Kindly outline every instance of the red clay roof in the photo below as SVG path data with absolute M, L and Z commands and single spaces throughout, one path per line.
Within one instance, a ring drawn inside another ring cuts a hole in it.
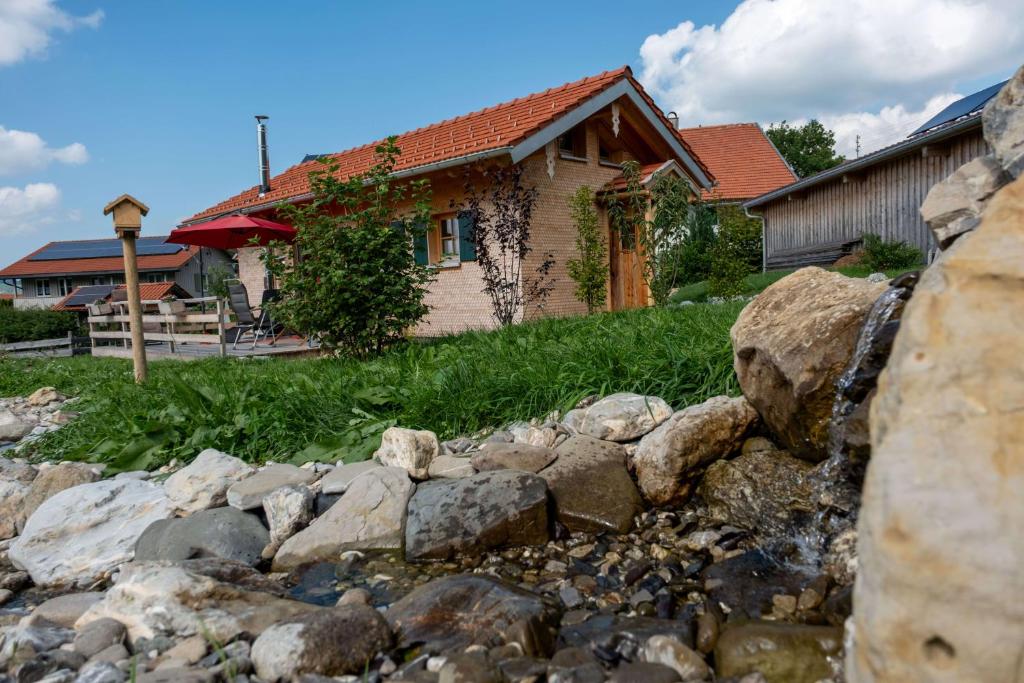
M 63 275 L 124 272 L 123 256 L 111 257 L 49 260 L 34 261 L 30 260 L 35 255 L 57 242 L 50 242 L 0 271 L 0 278 L 15 278 L 54 275 Z M 186 248 L 174 254 L 164 255 L 138 256 L 137 262 L 139 271 L 170 270 L 177 270 L 183 266 L 198 253 L 198 247 L 186 246 Z
M 623 79 L 628 79 L 668 127 L 673 126 L 634 78 L 629 66 L 583 79 L 398 135 L 396 143 L 401 152 L 394 169 L 400 172 L 481 152 L 511 147 L 579 105 Z M 308 173 L 322 166 L 314 160 L 295 165 L 270 180 L 271 191 L 260 198 L 257 185 L 193 216 L 186 223 L 256 206 L 268 205 L 302 195 L 309 191 Z M 383 141 L 378 141 L 327 156 L 339 165 L 338 177 L 343 178 L 367 171 L 375 161 L 374 150 Z M 690 154 L 703 170 L 708 171 L 696 154 Z
M 794 182 L 797 178 L 771 143 L 757 123 L 739 123 L 680 129 L 679 134 L 710 169 L 718 183 L 713 191 L 704 196 L 727 200 L 738 200 L 752 198 Z

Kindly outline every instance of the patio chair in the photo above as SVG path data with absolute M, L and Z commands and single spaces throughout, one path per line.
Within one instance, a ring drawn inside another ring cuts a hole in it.
M 228 300 L 229 305 L 237 321 L 235 337 L 232 346 L 233 350 L 237 348 L 237 344 L 246 333 L 252 334 L 253 340 L 250 348 L 254 349 L 259 339 L 268 336 L 270 330 L 267 326 L 267 318 L 263 315 L 256 317 L 251 308 L 247 290 L 240 281 L 227 283 L 229 293 Z

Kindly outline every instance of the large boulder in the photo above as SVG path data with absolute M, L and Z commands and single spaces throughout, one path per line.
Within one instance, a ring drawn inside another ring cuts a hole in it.
M 396 427 L 391 427 L 384 431 L 380 448 L 374 454 L 375 459 L 385 466 L 399 467 L 405 469 L 412 478 L 422 480 L 429 478 L 429 464 L 440 452 L 440 444 L 435 434 L 425 430 L 420 431 Z
M 32 482 L 30 489 L 22 504 L 22 511 L 26 520 L 44 502 L 56 494 L 67 489 L 83 484 L 95 482 L 100 478 L 99 470 L 85 463 L 73 462 L 63 462 L 52 466 L 41 468 L 38 474 Z
M 715 650 L 716 669 L 719 676 L 736 678 L 759 672 L 767 683 L 818 683 L 824 680 L 837 680 L 833 662 L 838 662 L 842 648 L 842 628 L 827 626 L 813 626 L 772 622 L 751 622 L 728 627 L 719 638 Z M 915 677 L 900 679 L 906 681 L 923 679 Z
M 646 434 L 663 422 L 673 413 L 672 409 L 662 398 L 626 392 L 621 392 L 604 397 L 585 408 L 570 411 L 565 418 L 565 423 L 580 434 L 600 439 L 621 442 L 634 440 Z
M 985 139 L 991 147 L 1002 165 L 1014 179 L 1024 174 L 1024 66 L 1022 66 L 994 98 L 988 102 L 982 114 Z
M 212 448 L 203 450 L 190 464 L 171 475 L 165 482 L 165 491 L 180 512 L 187 514 L 201 510 L 223 506 L 227 501 L 227 491 L 235 483 L 253 474 L 256 470 L 252 466 L 235 457 Z
M 836 382 L 849 362 L 861 327 L 870 308 L 887 286 L 883 283 L 872 283 L 865 279 L 851 278 L 815 267 L 802 269 L 778 281 L 756 297 L 743 310 L 731 330 L 735 370 L 743 393 L 784 447 L 799 457 L 818 462 L 827 456 L 828 426 L 836 391 Z
M 720 396 L 674 413 L 669 419 L 641 440 L 632 458 L 632 464 L 642 493 L 652 504 L 659 505 L 683 502 L 691 492 L 693 477 L 709 464 L 738 450 L 746 437 L 758 423 L 758 414 L 746 399 Z
M 359 462 L 340 464 L 321 478 L 321 489 L 324 494 L 343 494 L 357 478 L 369 471 L 381 467 L 380 463 L 371 459 Z
M 169 560 L 174 561 L 202 557 L 218 557 L 254 566 L 260 559 L 263 548 L 268 544 L 270 539 L 268 531 L 257 516 L 229 507 L 202 510 L 184 518 L 160 520 L 150 525 L 139 538 L 135 547 L 135 561 Z
M 547 487 L 542 477 L 513 469 L 478 473 L 471 477 L 431 481 L 420 484 L 409 503 L 405 537 L 407 560 L 446 559 L 460 554 L 479 553 L 491 548 L 512 545 L 541 545 L 549 540 L 547 505 Z
M 21 534 L 10 546 L 9 557 L 15 565 L 28 571 L 36 585 L 49 585 L 65 583 L 89 583 L 133 558 L 135 542 L 151 523 L 173 516 L 173 506 L 160 487 L 147 482 L 131 479 L 115 479 L 83 484 L 56 494 L 45 502 L 29 517 Z
M 537 632 L 554 629 L 558 622 L 559 612 L 553 605 L 534 593 L 484 575 L 463 574 L 443 577 L 418 587 L 390 607 L 385 616 L 395 635 L 399 649 L 421 644 L 426 652 L 443 652 L 461 650 L 472 644 L 489 644 L 501 637 L 518 621 L 532 622 Z
M 970 160 L 942 181 L 932 186 L 920 208 L 921 215 L 932 231 L 940 247 L 946 248 L 962 234 L 974 229 L 989 198 L 1011 179 L 993 153 Z
M 273 558 L 275 570 L 288 570 L 310 562 L 336 559 L 340 553 L 346 550 L 397 549 L 402 547 L 407 504 L 415 488 L 404 469 L 393 467 L 379 467 L 366 472 L 337 502 L 305 529 L 286 540 Z
M 252 661 L 259 678 L 268 682 L 297 680 L 301 674 L 316 674 L 320 676 L 334 676 L 363 673 L 376 654 L 390 646 L 391 636 L 387 621 L 374 609 L 365 605 L 346 605 L 297 616 L 283 620 L 266 629 L 252 645 Z
M 560 444 L 556 450 L 557 460 L 539 473 L 545 480 L 554 500 L 557 519 L 571 531 L 627 533 L 632 526 L 634 517 L 643 510 L 643 501 L 626 468 L 626 451 L 621 445 L 586 436 L 575 436 Z
M 170 566 L 164 563 L 131 563 L 122 569 L 115 584 L 101 601 L 90 607 L 76 622 L 76 629 L 80 630 L 88 624 L 104 618 L 112 618 L 126 626 L 131 641 L 160 636 L 183 638 L 201 633 L 224 644 L 244 632 L 255 635 L 281 619 L 320 610 L 316 605 L 285 599 L 264 592 L 252 590 L 191 571 L 185 566 Z
M 871 409 L 872 457 L 868 467 L 858 528 L 859 569 L 854 594 L 854 640 L 847 658 L 851 681 L 1007 681 L 1019 679 L 1024 627 L 1024 602 L 1014 598 L 1024 587 L 1021 565 L 1024 552 L 1024 434 L 1024 377 L 1020 371 L 1024 348 L 1024 218 L 1024 179 L 1018 179 L 994 196 L 978 229 L 958 241 L 923 276 L 907 308 Z
M 303 485 L 310 484 L 319 477 L 314 471 L 297 467 L 293 465 L 272 463 L 257 472 L 230 485 L 226 493 L 226 499 L 228 504 L 240 510 L 248 510 L 261 508 L 263 504 L 263 498 L 274 490 L 287 485 Z

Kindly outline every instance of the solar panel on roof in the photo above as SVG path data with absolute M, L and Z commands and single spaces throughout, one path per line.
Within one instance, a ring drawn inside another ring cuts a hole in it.
M 64 306 L 84 306 L 94 302 L 99 299 L 104 299 L 112 292 L 115 287 L 114 285 L 90 285 L 88 286 L 83 286 L 74 291 L 70 298 L 64 302 Z
M 1007 81 L 1004 81 L 967 96 L 952 103 L 911 133 L 909 137 L 955 120 L 979 110 L 993 97 L 1000 91 Z
M 116 239 L 104 239 L 100 240 L 92 240 L 54 243 L 33 256 L 28 260 L 35 261 L 119 257 L 123 254 L 120 241 Z M 184 249 L 184 245 L 164 243 L 166 236 L 139 237 L 136 243 L 138 256 L 168 255 L 177 253 Z

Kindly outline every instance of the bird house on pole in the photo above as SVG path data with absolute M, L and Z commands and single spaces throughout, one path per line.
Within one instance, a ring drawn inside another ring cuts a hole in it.
M 143 217 L 148 214 L 149 209 L 146 205 L 128 194 L 123 194 L 103 207 L 104 216 L 113 213 L 113 222 L 116 235 L 121 240 L 125 267 L 125 281 L 127 293 L 134 371 L 136 382 L 141 383 L 146 380 L 147 372 L 137 261 L 136 239 L 141 231 Z

